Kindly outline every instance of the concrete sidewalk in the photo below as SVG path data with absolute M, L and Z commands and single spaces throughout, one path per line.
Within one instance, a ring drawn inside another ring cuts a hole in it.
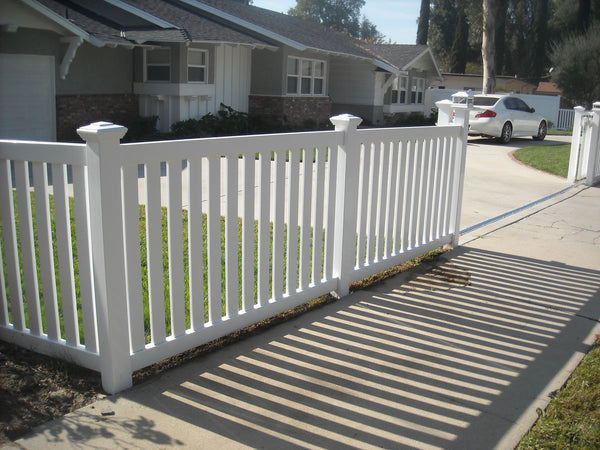
M 538 408 L 544 408 L 585 354 L 600 328 L 600 187 L 579 187 L 462 237 L 462 246 L 444 255 L 438 263 L 391 278 L 367 290 L 359 291 L 339 301 L 182 366 L 123 393 L 106 398 L 41 427 L 16 444 L 26 448 L 269 448 L 398 448 L 511 449 L 536 420 Z

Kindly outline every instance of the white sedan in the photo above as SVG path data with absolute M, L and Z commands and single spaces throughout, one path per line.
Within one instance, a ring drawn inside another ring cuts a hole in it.
M 469 135 L 477 135 L 497 138 L 499 142 L 506 144 L 514 137 L 532 136 L 534 140 L 544 140 L 548 128 L 546 119 L 540 115 L 535 113 L 535 109 L 531 108 L 521 98 L 511 95 L 502 95 L 488 94 L 488 95 L 474 95 L 474 106 L 470 113 L 469 126 Z

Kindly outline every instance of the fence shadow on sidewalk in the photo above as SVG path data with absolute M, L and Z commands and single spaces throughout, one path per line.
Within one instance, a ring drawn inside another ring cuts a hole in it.
M 600 272 L 462 246 L 431 270 L 398 275 L 368 290 L 357 292 L 348 297 L 162 375 L 162 380 L 155 380 L 123 394 L 129 400 L 155 410 L 157 414 L 191 425 L 196 440 L 206 431 L 214 443 L 265 448 L 319 447 L 336 448 L 400 447 L 491 448 L 499 443 L 533 406 L 546 402 L 555 375 L 562 371 L 575 353 L 588 350 L 584 342 L 599 318 Z M 193 446 L 185 434 L 170 430 L 178 445 Z

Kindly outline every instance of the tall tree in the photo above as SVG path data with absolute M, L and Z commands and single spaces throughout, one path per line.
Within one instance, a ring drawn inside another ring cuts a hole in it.
M 449 69 L 451 73 L 465 73 L 467 64 L 469 44 L 469 29 L 465 12 L 464 4 L 460 4 L 458 7 L 457 16 L 457 20 L 454 38 L 450 54 Z
M 451 46 L 454 40 L 455 28 L 457 21 L 457 9 L 454 0 L 432 0 L 430 14 L 430 21 L 428 38 L 428 42 L 440 66 L 446 68 L 442 70 L 448 70 L 448 64 L 450 57 Z
M 296 6 L 288 10 L 288 14 L 321 23 L 326 26 L 337 30 L 346 32 L 355 37 L 360 37 L 361 21 L 361 16 L 360 12 L 365 3 L 365 0 L 297 0 Z
M 483 94 L 495 93 L 496 83 L 495 52 L 495 34 L 496 30 L 495 23 L 495 16 L 497 12 L 497 0 L 483 0 L 483 23 L 482 46 L 483 72 Z
M 430 14 L 430 0 L 421 0 L 420 15 L 418 21 L 418 26 L 417 33 L 416 44 L 427 45 L 428 39 L 429 28 Z
M 546 73 L 548 33 L 548 19 L 549 9 L 548 0 L 537 0 L 535 4 L 535 9 L 533 29 L 533 39 L 534 45 L 532 50 L 533 54 L 531 59 L 532 65 L 530 76 L 532 79 L 537 80 Z

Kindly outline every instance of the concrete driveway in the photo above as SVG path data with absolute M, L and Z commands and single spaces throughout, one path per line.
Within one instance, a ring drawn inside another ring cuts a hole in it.
M 520 163 L 511 157 L 511 153 L 517 149 L 537 145 L 551 146 L 571 143 L 571 136 L 548 136 L 543 142 L 534 141 L 530 138 L 514 139 L 507 145 L 499 145 L 494 140 L 482 138 L 469 138 L 467 152 L 463 201 L 460 226 L 463 230 L 521 207 L 562 190 L 571 185 L 566 179 L 533 169 Z
M 521 207 L 567 188 L 570 184 L 563 178 L 535 170 L 516 161 L 510 155 L 515 149 L 537 145 L 559 145 L 571 142 L 571 136 L 550 136 L 540 143 L 529 138 L 514 139 L 507 145 L 499 145 L 494 140 L 482 138 L 470 138 L 468 142 L 463 201 L 460 230 L 466 229 Z M 184 209 L 188 207 L 188 182 L 187 168 L 184 168 L 182 200 Z M 139 200 L 141 204 L 146 204 L 145 179 L 139 178 Z M 161 204 L 166 207 L 167 195 L 166 177 L 161 176 Z M 225 191 L 225 164 L 222 162 L 221 169 L 223 175 L 221 189 Z M 241 190 L 238 197 L 238 206 L 241 215 L 243 202 Z M 203 167 L 203 185 L 206 190 L 207 171 Z M 225 214 L 225 196 L 222 195 L 221 213 Z M 238 173 L 238 178 L 243 179 L 241 164 Z M 205 197 L 203 201 L 203 209 L 206 213 L 207 202 Z M 259 174 L 258 160 L 254 173 Z M 255 196 L 259 195 L 258 185 L 255 187 Z M 254 216 L 258 218 L 259 213 L 257 208 Z M 273 164 L 271 168 L 273 178 L 274 170 Z

